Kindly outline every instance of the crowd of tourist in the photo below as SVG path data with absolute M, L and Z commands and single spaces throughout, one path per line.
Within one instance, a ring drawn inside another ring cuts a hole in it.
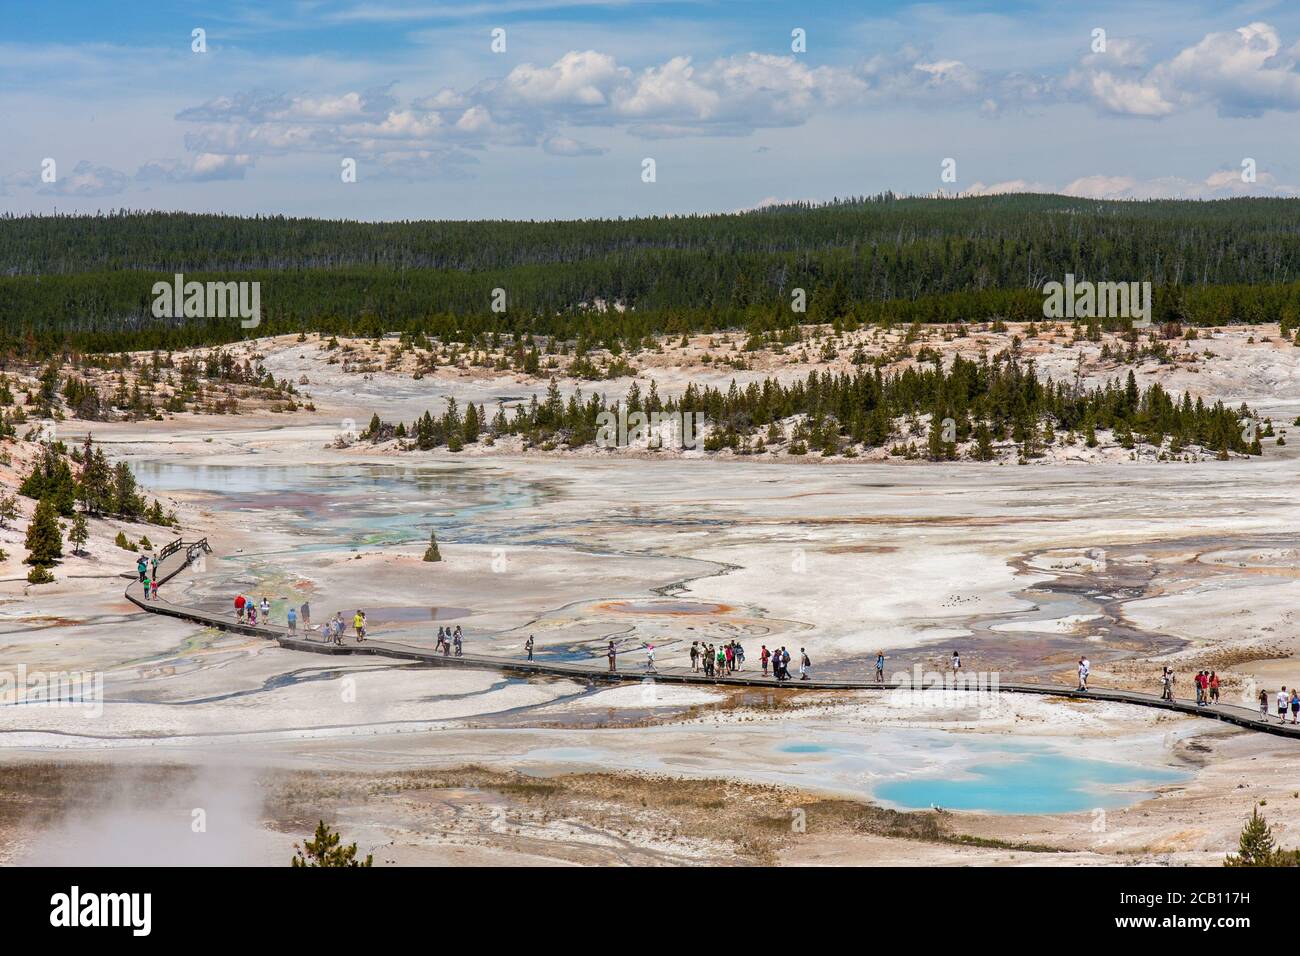
M 688 652 L 691 671 L 714 679 L 745 670 L 746 653 L 742 644 L 734 639 L 718 645 L 700 640 L 692 641 Z M 771 651 L 764 643 L 757 656 L 763 677 L 772 676 L 779 682 L 791 680 L 790 665 L 796 659 L 800 680 L 811 680 L 811 660 L 805 648 L 800 648 L 797 660 L 784 645 Z M 1268 720 L 1270 704 L 1275 701 L 1278 722 L 1300 723 L 1300 687 L 1280 687 L 1275 696 L 1263 688 L 1257 696 L 1260 720 Z M 265 595 L 259 602 L 240 593 L 234 599 L 236 619 L 241 624 L 270 626 L 272 605 Z M 1193 679 L 1197 707 L 1212 707 L 1220 703 L 1221 679 L 1214 670 L 1200 670 Z M 438 628 L 435 654 L 463 656 L 463 632 L 461 626 Z M 313 629 L 310 605 L 304 601 L 299 607 L 287 607 L 285 623 L 289 636 L 297 636 L 299 625 L 307 637 Z M 136 571 L 146 599 L 157 598 L 157 559 L 139 557 Z M 347 627 L 341 610 L 318 627 L 322 640 L 340 645 Z M 1176 676 L 1173 667 L 1165 665 L 1160 678 L 1162 701 L 1176 701 Z M 366 614 L 357 608 L 351 623 L 357 644 L 366 641 Z M 1088 691 L 1091 666 L 1086 656 L 1078 660 L 1078 691 Z M 613 639 L 609 640 L 605 651 L 610 673 L 617 672 L 618 647 Z M 874 671 L 876 683 L 884 683 L 885 653 L 876 653 Z M 646 671 L 656 673 L 654 644 L 644 643 Z M 949 665 L 955 675 L 961 672 L 962 664 L 959 652 L 953 650 Z M 524 645 L 528 661 L 534 661 L 535 636 L 529 635 Z

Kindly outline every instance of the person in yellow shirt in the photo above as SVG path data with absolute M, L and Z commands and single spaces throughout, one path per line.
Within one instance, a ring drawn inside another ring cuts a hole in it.
M 365 638 L 366 620 L 364 613 L 358 609 L 354 617 L 354 628 L 356 633 L 357 643 L 363 642 Z

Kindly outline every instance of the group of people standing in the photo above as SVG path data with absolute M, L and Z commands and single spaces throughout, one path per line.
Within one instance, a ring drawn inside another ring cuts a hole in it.
M 435 652 L 441 650 L 444 657 L 450 653 L 453 646 L 456 657 L 461 657 L 463 649 L 463 637 L 461 628 L 458 624 L 454 629 L 447 627 L 439 627 Z M 531 644 L 529 650 L 531 660 Z
M 1292 687 L 1289 692 L 1286 687 L 1282 686 L 1276 696 L 1277 715 L 1280 723 L 1285 723 L 1287 713 L 1289 708 L 1291 715 L 1291 723 L 1295 725 L 1300 714 L 1300 688 Z M 1269 694 L 1267 690 L 1261 690 L 1259 696 L 1261 720 L 1266 720 L 1268 715 Z
M 745 655 L 743 647 L 738 641 L 732 640 L 719 647 L 699 641 L 693 641 L 689 653 L 692 672 L 698 672 L 702 670 L 705 676 L 715 676 L 721 673 L 731 673 L 743 669 Z
M 156 599 L 158 586 L 157 573 L 157 560 L 155 556 L 146 557 L 142 555 L 137 559 L 137 574 L 142 587 L 144 600 Z
M 1197 706 L 1208 706 L 1219 702 L 1220 696 L 1221 680 L 1215 671 L 1201 670 L 1193 678 Z M 1165 665 L 1162 670 L 1161 681 L 1161 699 L 1170 702 L 1175 701 L 1175 673 L 1172 667 Z M 1267 709 L 1267 695 L 1265 691 L 1263 709 Z
M 251 626 L 257 626 L 259 622 L 259 615 L 263 626 L 269 626 L 271 622 L 271 604 L 266 596 L 262 597 L 260 605 L 252 599 L 238 593 L 234 599 L 237 621 L 242 624 L 246 623 Z M 304 603 L 303 622 L 309 621 L 309 611 Z M 296 615 L 292 629 L 296 629 Z
M 732 640 L 720 646 L 701 641 L 693 641 L 689 651 L 692 672 L 701 672 L 707 677 L 726 675 L 742 670 L 746 658 L 744 648 L 738 641 Z M 773 651 L 762 645 L 759 656 L 763 677 L 768 676 L 770 666 L 772 676 L 779 681 L 791 679 L 789 668 L 792 658 L 788 649 L 783 646 Z M 805 649 L 801 647 L 798 667 L 801 680 L 811 679 L 811 661 Z M 883 655 L 880 656 L 880 664 L 883 671 Z
M 233 600 L 238 623 L 253 626 L 271 627 L 272 605 L 268 598 L 264 595 L 259 602 L 238 593 Z M 310 603 L 305 601 L 300 606 L 287 606 L 285 614 L 286 629 L 290 637 L 296 637 L 300 624 L 306 637 L 313 629 Z M 318 629 L 324 642 L 340 645 L 348 625 L 341 610 L 331 618 L 327 617 Z M 364 610 L 356 609 L 351 622 L 357 643 L 363 643 L 367 635 L 367 619 Z
M 769 664 L 772 670 L 772 675 L 779 681 L 791 680 L 789 669 L 791 656 L 787 648 L 783 646 L 775 651 L 769 651 L 764 644 L 759 652 L 763 675 L 767 676 Z M 810 679 L 811 661 L 805 649 L 801 647 L 799 666 L 800 679 L 805 680 Z

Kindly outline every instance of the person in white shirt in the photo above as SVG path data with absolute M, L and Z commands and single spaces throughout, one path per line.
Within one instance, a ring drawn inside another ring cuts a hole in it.
M 1086 657 L 1081 657 L 1078 667 L 1079 683 L 1079 690 L 1084 691 L 1088 690 L 1087 683 L 1090 671 L 1090 663 Z
M 1279 721 L 1284 723 L 1287 706 L 1289 702 L 1289 693 L 1284 685 L 1279 691 L 1276 698 Z

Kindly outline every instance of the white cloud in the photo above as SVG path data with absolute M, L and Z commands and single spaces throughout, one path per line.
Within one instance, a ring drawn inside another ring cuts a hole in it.
M 1211 33 L 1169 59 L 1146 70 L 1144 53 L 1136 42 L 1119 39 L 1109 41 L 1106 53 L 1088 55 L 1067 77 L 1064 86 L 1090 100 L 1105 111 L 1124 115 L 1159 117 L 1198 107 L 1211 107 L 1223 116 L 1257 116 L 1270 109 L 1292 112 L 1300 110 L 1300 42 L 1284 49 L 1277 29 L 1266 23 L 1256 22 L 1232 31 Z
M 247 170 L 253 166 L 252 157 L 246 154 L 225 154 L 201 152 L 181 160 L 155 160 L 142 165 L 135 175 L 138 181 L 199 182 L 243 179 Z

